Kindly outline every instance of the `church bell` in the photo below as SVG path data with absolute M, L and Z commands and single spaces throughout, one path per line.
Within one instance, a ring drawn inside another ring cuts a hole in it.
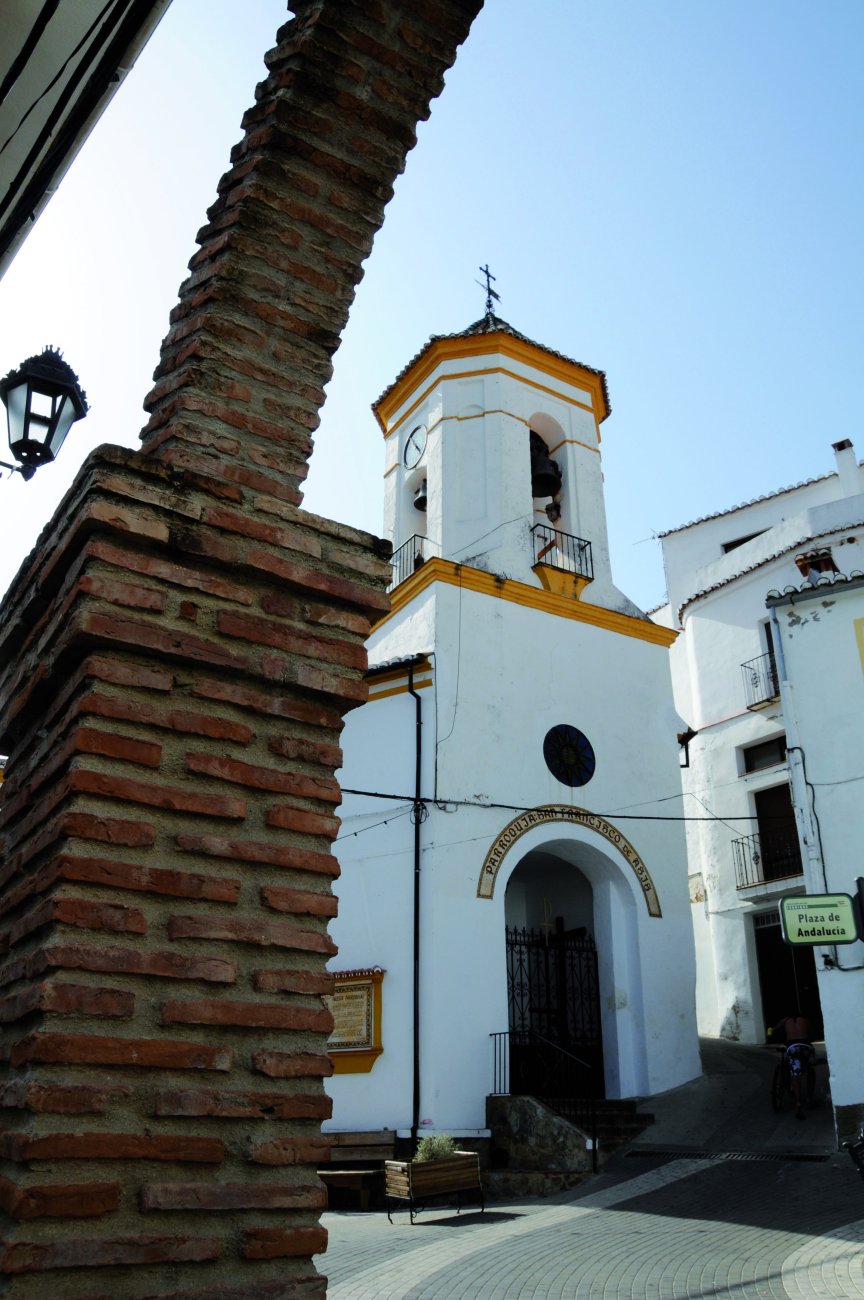
M 425 478 L 415 493 L 413 503 L 416 510 L 423 512 L 427 511 L 427 481 Z
M 548 448 L 538 434 L 530 431 L 530 446 L 532 497 L 537 498 L 553 497 L 561 490 L 562 476 L 557 462 L 549 457 Z

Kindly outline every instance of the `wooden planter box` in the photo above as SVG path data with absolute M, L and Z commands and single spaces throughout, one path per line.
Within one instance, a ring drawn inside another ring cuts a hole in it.
M 433 1197 L 457 1195 L 459 1213 L 464 1195 L 479 1202 L 481 1214 L 485 1208 L 479 1165 L 479 1155 L 475 1152 L 457 1152 L 451 1157 L 443 1160 L 423 1162 L 389 1160 L 385 1162 L 385 1187 L 388 1218 L 391 1222 L 392 1201 L 407 1201 L 412 1224 L 419 1208 Z

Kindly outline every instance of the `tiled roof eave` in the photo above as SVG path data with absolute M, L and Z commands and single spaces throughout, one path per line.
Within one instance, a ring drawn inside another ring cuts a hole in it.
M 799 551 L 806 546 L 812 547 L 815 539 L 811 536 L 802 539 L 771 554 L 758 562 L 738 571 L 734 574 L 692 594 L 679 606 L 677 618 L 680 628 L 683 613 L 689 606 L 713 593 L 783 557 Z M 864 519 L 857 519 L 839 525 L 831 530 L 831 534 L 844 532 L 850 529 L 864 527 Z M 804 584 L 809 588 L 810 584 Z
M 737 512 L 766 501 L 772 500 L 783 495 L 827 480 L 836 476 L 836 470 L 827 474 L 818 476 L 781 488 L 728 508 L 699 517 L 686 523 L 658 533 L 657 537 L 661 540 L 696 526 Z
M 438 342 L 478 336 L 485 334 L 503 333 L 569 365 L 576 366 L 589 373 L 598 376 L 601 384 L 607 417 L 611 410 L 605 371 L 578 361 L 558 351 L 531 339 L 494 314 L 488 314 L 464 330 L 446 334 L 436 334 L 431 336 L 424 345 L 403 368 L 372 405 L 373 411 L 381 404 L 429 350 Z

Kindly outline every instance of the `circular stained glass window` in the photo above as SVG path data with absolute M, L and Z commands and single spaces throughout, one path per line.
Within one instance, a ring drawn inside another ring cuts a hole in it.
M 544 759 L 552 775 L 559 781 L 571 787 L 578 787 L 587 784 L 594 774 L 596 763 L 594 750 L 586 736 L 576 728 L 567 724 L 559 724 L 549 730 L 543 742 Z

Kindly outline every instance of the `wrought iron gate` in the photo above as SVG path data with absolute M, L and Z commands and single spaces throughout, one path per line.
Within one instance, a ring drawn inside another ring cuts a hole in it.
M 576 1057 L 589 1068 L 583 1073 L 584 1095 L 604 1096 L 604 1081 L 597 953 L 593 938 L 583 933 L 565 932 L 559 918 L 554 932 L 544 933 L 523 928 L 507 928 L 508 1006 L 511 1053 L 511 1090 L 546 1098 L 561 1094 L 564 1077 L 572 1079 L 572 1071 L 560 1071 L 551 1064 L 558 1056 Z

